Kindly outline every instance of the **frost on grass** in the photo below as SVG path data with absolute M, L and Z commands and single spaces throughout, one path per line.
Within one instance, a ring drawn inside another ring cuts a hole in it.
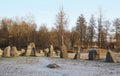
M 40 57 L 19 57 L 15 58 L 5 58 L 0 60 L 0 76 L 119 76 L 120 74 L 120 64 L 112 63 L 107 63 L 99 61 L 80 60 L 78 59 L 79 60 L 65 59 L 56 58 Z M 51 69 L 46 67 L 48 64 L 52 64 L 53 63 L 59 64 L 60 68 Z

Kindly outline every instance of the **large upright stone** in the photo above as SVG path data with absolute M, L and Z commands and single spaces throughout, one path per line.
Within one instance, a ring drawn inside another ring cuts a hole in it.
M 36 51 L 35 48 L 36 50 L 35 45 L 34 43 L 30 43 L 27 47 L 26 54 L 24 55 L 29 56 L 36 56 Z
M 53 45 L 50 45 L 49 48 L 49 50 L 47 54 L 48 57 L 53 57 L 53 54 L 54 50 Z
M 54 48 L 53 45 L 50 45 L 50 57 L 53 57 Z
M 99 53 L 96 49 L 93 49 L 89 50 L 89 55 L 88 56 L 89 60 L 99 60 L 100 56 L 99 58 Z
M 3 53 L 3 50 L 1 48 L 0 50 L 0 55 L 4 54 Z
M 11 56 L 15 57 L 18 56 L 18 51 L 16 47 L 14 45 L 11 50 Z
M 116 53 L 111 51 L 112 50 L 108 50 L 107 54 L 106 55 L 106 62 L 111 62 L 120 63 L 120 53 Z
M 11 47 L 9 46 L 5 48 L 3 53 L 3 57 L 10 57 L 10 55 Z
M 109 50 L 106 55 L 106 62 L 114 62 L 113 56 L 110 50 Z
M 26 56 L 30 56 L 32 49 L 32 48 L 29 44 L 27 47 L 26 55 L 25 53 Z
M 80 57 L 80 48 L 76 47 L 76 49 L 74 49 L 76 52 L 74 58 L 75 59 L 79 59 Z
M 63 58 L 68 58 L 68 56 L 67 49 L 65 45 L 62 45 L 62 48 L 60 54 L 61 52 L 60 57 Z
M 47 56 L 48 58 L 49 54 L 49 48 L 47 48 L 43 50 L 44 52 L 44 56 Z

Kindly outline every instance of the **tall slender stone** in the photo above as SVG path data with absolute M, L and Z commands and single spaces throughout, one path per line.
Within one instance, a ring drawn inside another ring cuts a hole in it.
M 3 57 L 10 57 L 10 55 L 11 47 L 9 46 L 5 48 L 3 53 Z

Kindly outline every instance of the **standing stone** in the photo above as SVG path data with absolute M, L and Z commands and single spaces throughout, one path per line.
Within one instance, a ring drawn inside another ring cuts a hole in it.
M 100 56 L 99 58 L 99 52 L 95 49 L 93 49 L 89 51 L 89 55 L 87 56 L 89 56 L 89 60 L 99 60 Z
M 119 54 L 115 54 L 114 57 L 114 62 L 116 63 L 120 63 L 120 54 L 118 53 Z
M 16 47 L 14 45 L 11 50 L 11 56 L 15 57 L 18 56 L 18 52 Z
M 53 57 L 54 48 L 53 45 L 50 45 L 50 57 Z
M 3 53 L 3 50 L 1 48 L 0 50 L 0 55 L 4 54 Z
M 80 57 L 80 50 L 77 46 L 74 50 L 76 51 L 74 58 L 75 59 L 79 59 Z
M 62 48 L 60 54 L 61 52 L 60 57 L 63 58 L 68 58 L 68 56 L 67 49 L 65 45 L 62 45 Z
M 36 56 L 36 48 L 34 43 L 30 43 L 31 47 L 32 47 L 30 56 Z
M 53 57 L 53 51 L 54 53 L 53 45 L 50 45 L 49 47 L 49 51 L 47 53 L 48 58 L 49 57 Z
M 10 55 L 11 47 L 9 46 L 5 48 L 3 53 L 3 57 L 10 57 Z
M 26 55 L 25 53 L 26 56 L 30 56 L 32 49 L 32 48 L 29 44 L 27 47 Z
M 34 48 L 32 48 L 30 56 L 36 56 L 36 49 Z
M 43 50 L 44 52 L 44 56 L 48 56 L 49 48 L 47 48 Z
M 109 49 L 106 55 L 106 62 L 114 62 L 114 60 L 112 54 L 110 50 Z
M 27 50 L 25 55 L 28 56 L 36 56 L 36 52 L 35 45 L 34 43 L 31 43 L 27 46 Z
M 28 44 L 33 48 L 35 48 L 35 44 L 33 43 Z

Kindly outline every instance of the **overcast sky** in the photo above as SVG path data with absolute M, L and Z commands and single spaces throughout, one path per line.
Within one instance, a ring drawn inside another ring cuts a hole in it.
M 54 27 L 54 26 L 56 15 L 61 7 L 63 6 L 64 10 L 67 15 L 69 23 L 68 25 L 68 29 L 69 29 L 75 25 L 77 18 L 81 15 L 79 14 L 84 14 L 86 20 L 90 20 L 89 19 L 92 13 L 93 14 L 94 14 L 97 19 L 99 13 L 99 9 L 102 8 L 102 12 L 104 17 L 104 19 L 114 20 L 116 18 L 120 17 L 120 0 L 0 0 L 0 18 L 6 17 L 11 18 L 11 17 L 13 18 L 17 16 L 19 17 L 28 15 L 27 16 L 31 15 L 34 16 L 34 19 L 37 24 L 38 29 L 40 25 L 44 23 L 48 25 L 46 26 L 49 28 Z

